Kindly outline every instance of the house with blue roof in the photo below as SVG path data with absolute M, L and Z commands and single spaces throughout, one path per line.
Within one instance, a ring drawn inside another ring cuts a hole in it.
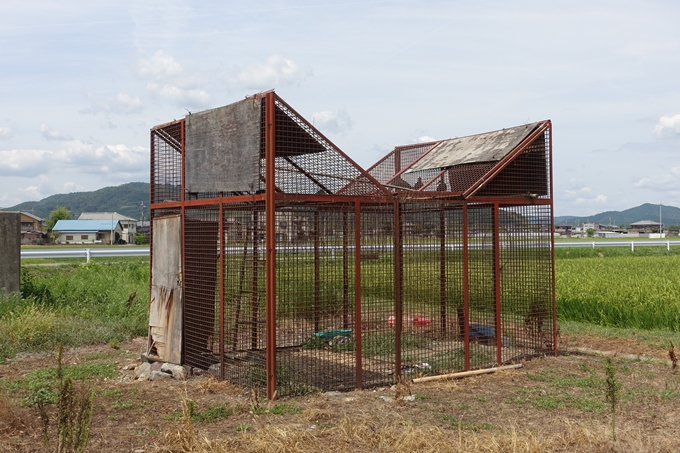
M 104 220 L 58 220 L 53 229 L 56 234 L 55 242 L 58 244 L 114 244 L 119 242 L 123 234 L 123 230 L 120 220 L 112 219 Z

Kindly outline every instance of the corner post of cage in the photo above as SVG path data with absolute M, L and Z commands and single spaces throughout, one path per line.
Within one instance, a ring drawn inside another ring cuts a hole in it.
M 186 267 L 186 245 L 185 237 L 186 233 L 185 222 L 186 218 L 185 213 L 185 165 L 186 143 L 185 126 L 186 122 L 183 118 L 180 122 L 180 209 L 181 241 L 181 268 L 180 272 L 181 278 L 181 294 L 182 316 L 186 321 L 186 277 L 185 273 Z M 180 356 L 183 364 L 186 360 L 185 354 L 186 330 L 186 322 L 182 322 L 182 350 Z
M 502 365 L 502 337 L 501 333 L 502 329 L 501 322 L 501 277 L 500 254 L 500 223 L 499 202 L 493 203 L 493 242 L 494 294 L 494 309 L 495 317 L 494 321 L 497 359 L 497 365 Z
M 154 183 L 156 175 L 155 168 L 155 160 L 154 155 L 156 151 L 154 141 L 154 132 L 152 128 L 150 135 L 150 175 L 149 198 L 149 268 L 150 272 L 149 285 L 149 295 L 153 294 L 152 287 L 153 289 L 153 211 L 151 208 L 154 198 L 155 190 L 155 185 Z M 148 331 L 147 342 L 147 353 L 150 349 L 152 344 L 151 341 L 151 327 L 149 324 L 147 331 Z M 183 360 L 183 358 L 180 354 L 181 360 Z M 149 304 L 151 301 L 149 298 Z
M 401 339 L 403 316 L 403 287 L 402 282 L 403 270 L 402 253 L 403 255 L 401 209 L 401 203 L 399 199 L 395 197 L 394 202 L 393 234 L 394 266 L 394 313 L 395 321 L 394 325 L 395 343 L 395 377 L 401 378 Z
M 225 251 L 224 234 L 224 207 L 223 192 L 219 192 L 219 266 L 219 270 L 218 274 L 219 278 L 219 320 L 220 324 L 219 329 L 219 333 L 220 379 L 224 379 L 225 373 L 224 353 L 225 341 L 225 334 L 224 330 L 225 324 L 225 306 L 224 308 L 225 298 L 224 294 L 225 290 L 225 270 L 224 255 Z
M 558 330 L 556 312 L 556 286 L 555 265 L 554 216 L 553 174 L 553 170 L 552 135 L 552 124 L 549 120 L 548 129 L 547 127 L 549 146 L 548 154 L 550 165 L 549 163 L 550 193 L 550 223 L 551 245 L 551 269 L 552 273 L 551 280 L 552 287 L 551 302 L 553 329 L 553 355 L 558 356 Z
M 462 205 L 462 246 L 463 298 L 463 332 L 465 364 L 465 371 L 469 371 L 471 367 L 469 327 L 469 311 L 469 240 L 468 236 L 469 232 L 469 227 L 468 204 L 466 200 Z
M 354 207 L 354 236 L 355 242 L 354 246 L 355 250 L 355 320 L 356 374 L 356 388 L 363 388 L 363 368 L 362 345 L 362 333 L 363 335 L 362 318 L 361 289 L 361 202 L 357 200 Z
M 276 257 L 275 248 L 275 209 L 276 205 L 275 192 L 275 94 L 271 92 L 266 95 L 265 102 L 265 168 L 266 182 L 265 213 L 266 269 L 266 354 L 267 397 L 271 400 L 276 396 L 276 271 L 275 261 Z
M 447 326 L 447 293 L 446 258 L 446 213 L 445 211 L 446 203 L 442 202 L 439 209 L 440 249 L 440 273 L 439 277 L 440 283 L 440 329 L 443 336 L 446 334 Z

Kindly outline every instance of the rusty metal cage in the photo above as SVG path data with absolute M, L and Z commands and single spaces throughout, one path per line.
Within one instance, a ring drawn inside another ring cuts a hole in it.
M 401 342 L 398 357 L 402 372 L 436 374 L 495 366 L 540 353 L 557 353 L 557 328 L 555 314 L 552 198 L 551 193 L 551 122 L 545 121 L 475 136 L 396 148 L 367 171 L 390 189 L 398 202 L 399 257 L 395 264 L 401 277 L 396 291 L 401 294 L 400 333 Z
M 217 109 L 189 115 L 183 119 L 151 129 L 151 174 L 152 264 L 148 357 L 189 365 L 248 388 L 265 389 L 268 396 L 305 393 L 314 389 L 349 389 L 393 383 L 400 375 L 435 374 L 491 366 L 547 350 L 556 352 L 553 278 L 550 122 L 538 123 L 487 137 L 479 136 L 471 142 L 486 144 L 474 162 L 456 160 L 455 154 L 472 143 L 444 141 L 397 148 L 367 171 L 362 169 L 272 91 Z

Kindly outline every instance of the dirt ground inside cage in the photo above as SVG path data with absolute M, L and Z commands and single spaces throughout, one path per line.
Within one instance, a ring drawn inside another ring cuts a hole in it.
M 665 452 L 680 451 L 680 375 L 672 368 L 667 348 L 629 339 L 589 336 L 562 336 L 560 357 L 540 357 L 522 362 L 522 368 L 461 379 L 421 383 L 406 381 L 397 385 L 344 392 L 312 393 L 269 401 L 258 399 L 253 391 L 215 380 L 210 375 L 192 376 L 185 380 L 138 381 L 134 377 L 147 341 L 141 337 L 114 348 L 107 344 L 65 350 L 62 359 L 64 375 L 72 376 L 79 394 L 95 391 L 88 452 L 256 452 L 316 452 L 320 451 L 383 452 L 408 451 L 462 451 Z M 0 366 L 0 451 L 23 452 L 56 451 L 58 413 L 46 396 L 56 388 L 55 353 L 47 354 L 21 354 Z M 615 381 L 621 384 L 620 400 L 616 406 L 615 430 L 616 440 L 612 440 L 611 407 L 606 398 L 606 358 L 612 359 Z M 35 402 L 42 396 L 49 422 L 47 433 Z

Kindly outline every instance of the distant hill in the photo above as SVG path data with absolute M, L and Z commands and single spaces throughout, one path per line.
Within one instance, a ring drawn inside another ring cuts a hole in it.
M 134 182 L 112 187 L 107 187 L 91 192 L 77 192 L 66 194 L 56 194 L 38 201 L 25 202 L 5 209 L 7 211 L 27 211 L 45 219 L 49 216 L 50 212 L 56 208 L 62 206 L 66 207 L 74 219 L 83 212 L 114 212 L 140 220 L 141 215 L 141 201 L 145 206 L 145 217 L 148 221 L 149 213 L 149 183 Z
M 622 211 L 608 211 L 586 217 L 564 216 L 555 217 L 555 225 L 563 224 L 574 225 L 588 222 L 608 225 L 610 224 L 622 227 L 626 227 L 635 222 L 642 220 L 646 220 L 659 221 L 659 204 L 654 204 L 646 203 L 642 205 Z M 673 225 L 680 225 L 680 208 L 662 205 L 661 208 L 662 223 L 667 227 Z

